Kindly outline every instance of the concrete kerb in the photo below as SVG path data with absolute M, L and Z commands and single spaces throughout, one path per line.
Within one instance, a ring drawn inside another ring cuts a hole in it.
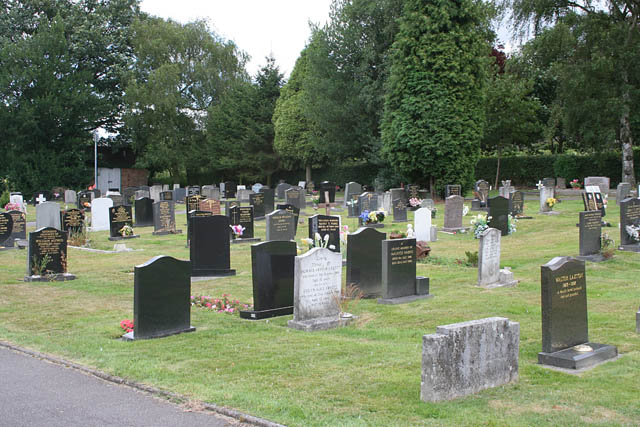
M 0 340 L 0 346 L 21 353 L 69 368 L 75 369 L 84 373 L 106 381 L 125 386 L 150 394 L 156 397 L 161 397 L 173 403 L 183 404 L 194 401 L 185 396 L 153 387 L 112 375 L 81 365 L 37 351 L 24 348 L 5 341 Z M 263 427 L 284 427 L 284 426 L 261 418 L 252 416 L 235 410 L 204 402 L 201 402 L 203 408 L 214 413 L 232 418 L 245 423 Z

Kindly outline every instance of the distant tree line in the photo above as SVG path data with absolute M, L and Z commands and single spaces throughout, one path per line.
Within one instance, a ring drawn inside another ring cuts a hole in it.
M 181 183 L 209 183 L 224 179 L 269 183 L 285 171 L 304 170 L 309 181 L 316 170 L 344 164 L 371 165 L 386 186 L 415 182 L 440 192 L 447 183 L 471 187 L 479 156 L 497 156 L 495 180 L 500 179 L 500 157 L 518 154 L 619 151 L 622 157 L 622 179 L 634 184 L 633 137 L 640 132 L 640 7 L 636 1 L 542 0 L 334 0 L 326 26 L 312 26 L 312 34 L 286 82 L 274 58 L 266 58 L 263 67 L 253 77 L 246 72 L 247 55 L 234 43 L 215 34 L 203 20 L 184 24 L 142 14 L 137 0 L 5 0 L 0 3 L 0 148 L 4 154 L 0 174 L 14 188 L 27 192 L 56 185 L 78 187 L 92 183 L 93 130 L 100 128 L 110 133 L 99 142 L 114 149 L 134 149 L 137 166 L 149 169 L 155 177 Z M 505 55 L 491 24 L 509 16 L 515 34 L 529 37 L 520 50 Z

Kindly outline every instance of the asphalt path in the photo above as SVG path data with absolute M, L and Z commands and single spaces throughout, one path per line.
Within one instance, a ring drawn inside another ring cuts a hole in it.
M 233 419 L 208 412 L 187 412 L 180 407 L 167 401 L 129 387 L 108 382 L 77 370 L 32 357 L 0 346 L 0 427 L 29 427 L 116 426 L 120 427 L 173 426 L 197 427 L 202 426 L 235 426 L 244 425 Z

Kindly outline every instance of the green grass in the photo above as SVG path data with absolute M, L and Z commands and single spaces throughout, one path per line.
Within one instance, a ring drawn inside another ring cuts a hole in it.
M 128 246 L 143 251 L 115 254 L 90 253 L 69 248 L 69 271 L 79 279 L 62 283 L 21 283 L 26 267 L 26 251 L 5 251 L 0 254 L 0 339 L 55 355 L 120 376 L 289 425 L 491 425 L 578 424 L 633 425 L 640 421 L 640 335 L 635 333 L 635 316 L 640 300 L 637 272 L 640 266 L 640 254 L 616 252 L 614 259 L 598 264 L 587 263 L 590 340 L 618 346 L 623 358 L 575 376 L 544 369 L 536 363 L 541 346 L 540 266 L 556 256 L 578 254 L 578 230 L 576 224 L 582 201 L 565 201 L 556 207 L 561 216 L 537 216 L 537 200 L 527 200 L 526 209 L 535 219 L 519 221 L 517 234 L 502 238 L 502 266 L 510 266 L 520 283 L 517 287 L 488 290 L 476 287 L 477 269 L 458 265 L 455 259 L 465 259 L 464 251 L 478 251 L 478 241 L 468 234 L 439 235 L 439 241 L 430 243 L 435 262 L 418 263 L 418 275 L 430 276 L 433 299 L 396 306 L 377 305 L 374 300 L 363 300 L 351 310 L 359 319 L 349 327 L 310 334 L 285 327 L 290 316 L 255 322 L 194 308 L 191 319 L 198 331 L 151 341 L 120 342 L 119 320 L 133 317 L 133 267 L 161 253 L 188 260 L 185 235 L 151 236 L 152 228 L 137 228 L 141 238 L 126 242 Z M 439 325 L 499 315 L 520 323 L 520 381 L 450 402 L 431 404 L 419 401 L 422 335 L 434 333 Z M 218 296 L 225 292 L 242 301 L 252 301 L 250 245 L 232 245 L 231 263 L 238 276 L 193 283 L 192 293 Z M 606 219 L 615 226 L 606 230 L 618 241 L 618 209 L 612 201 Z M 111 249 L 106 232 L 92 233 L 94 247 Z M 264 239 L 265 221 L 255 223 L 257 236 Z M 185 214 L 177 214 L 178 225 L 186 234 Z M 439 203 L 436 224 L 441 225 L 445 206 Z M 357 220 L 343 217 L 343 222 L 354 232 Z M 299 225 L 298 238 L 305 237 L 306 225 Z M 384 232 L 407 227 L 387 224 Z

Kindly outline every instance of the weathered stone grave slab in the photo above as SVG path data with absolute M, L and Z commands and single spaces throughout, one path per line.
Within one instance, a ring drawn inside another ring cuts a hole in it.
M 513 277 L 513 273 L 508 269 L 500 269 L 501 237 L 501 231 L 494 228 L 489 228 L 481 234 L 479 241 L 478 264 L 478 285 L 485 288 L 508 287 L 516 286 L 517 282 Z

